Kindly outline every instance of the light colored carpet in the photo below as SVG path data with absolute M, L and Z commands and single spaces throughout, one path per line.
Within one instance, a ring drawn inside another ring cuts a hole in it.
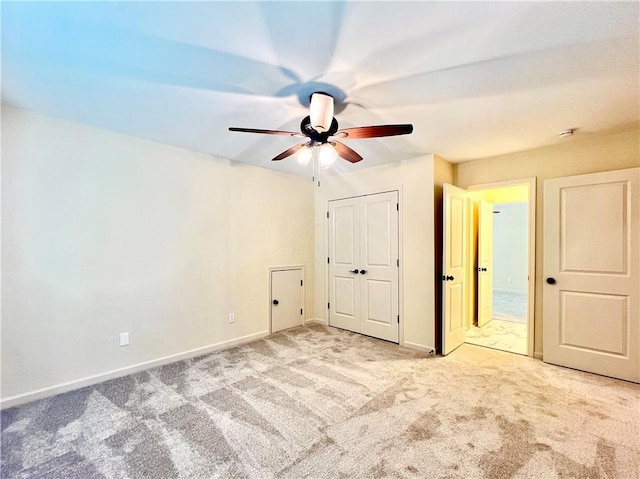
M 638 478 L 639 468 L 640 386 L 549 365 L 529 358 L 465 344 L 445 358 L 429 358 L 390 344 L 331 328 L 315 326 L 296 328 L 244 346 L 177 363 L 30 404 L 2 411 L 2 478 L 211 478 L 215 477 L 282 478 L 512 478 Z

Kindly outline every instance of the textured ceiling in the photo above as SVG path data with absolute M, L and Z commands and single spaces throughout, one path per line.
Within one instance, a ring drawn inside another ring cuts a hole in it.
M 228 126 L 298 130 L 300 121 L 307 113 L 308 94 L 319 89 L 336 95 L 336 117 L 341 127 L 391 123 L 414 123 L 412 136 L 345 141 L 364 157 L 363 167 L 434 153 L 455 162 L 535 148 L 559 142 L 558 132 L 574 127 L 581 136 L 628 126 L 639 121 L 640 34 L 638 2 L 309 2 L 109 2 L 2 3 L 2 102 L 42 113 L 233 160 L 303 175 L 310 173 L 291 159 L 273 164 L 268 160 L 300 139 L 228 132 Z M 340 171 L 358 168 L 340 161 Z

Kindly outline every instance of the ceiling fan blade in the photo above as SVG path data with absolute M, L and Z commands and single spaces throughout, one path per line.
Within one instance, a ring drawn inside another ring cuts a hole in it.
M 356 163 L 362 160 L 364 158 L 355 151 L 346 145 L 338 141 L 333 141 L 329 143 L 331 143 L 340 157 L 352 163 Z
M 290 148 L 281 153 L 272 159 L 271 161 L 279 161 L 290 156 L 294 154 L 302 148 L 306 146 L 306 143 L 301 143 Z
M 286 136 L 301 137 L 306 136 L 299 132 L 294 132 L 275 130 L 257 129 L 245 128 L 233 127 L 229 127 L 229 131 L 254 133 L 274 135 Z
M 413 132 L 413 124 L 400 124 L 398 125 L 383 125 L 348 128 L 337 131 L 333 136 L 349 139 L 357 139 L 383 137 L 409 134 Z

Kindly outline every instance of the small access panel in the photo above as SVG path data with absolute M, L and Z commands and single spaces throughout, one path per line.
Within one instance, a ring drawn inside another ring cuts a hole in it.
M 302 268 L 293 269 L 271 270 L 271 331 L 272 333 L 298 326 L 303 325 L 304 311 L 303 301 L 304 295 L 304 276 Z

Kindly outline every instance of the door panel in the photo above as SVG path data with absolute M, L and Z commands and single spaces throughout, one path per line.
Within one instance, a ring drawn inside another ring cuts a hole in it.
M 446 355 L 465 342 L 465 312 L 466 258 L 465 249 L 467 245 L 468 207 L 466 191 L 448 184 L 444 184 L 443 191 L 443 290 L 443 304 L 442 353 Z
M 334 225 L 333 232 L 333 260 L 335 265 L 346 265 L 349 267 L 353 265 L 357 262 L 356 256 L 357 229 L 355 213 L 355 204 L 346 204 L 344 205 L 336 205 L 333 209 L 333 221 Z
M 334 314 L 339 316 L 347 320 L 356 320 L 356 278 L 351 277 L 345 278 L 336 276 L 334 279 L 334 289 L 335 293 L 334 306 Z
M 391 321 L 392 307 L 390 299 L 392 296 L 392 283 L 387 281 L 373 280 L 366 280 L 367 294 L 367 306 L 365 312 L 365 320 L 390 325 Z
M 629 169 L 555 179 L 545 181 L 544 215 L 545 237 L 544 276 L 555 280 L 554 284 L 544 283 L 544 361 L 640 383 L 640 253 L 640 168 Z
M 482 327 L 492 319 L 493 315 L 493 215 L 494 205 L 486 200 L 479 199 L 478 236 L 478 270 L 477 274 L 478 282 L 478 326 Z
M 303 317 L 302 312 L 302 306 L 303 302 L 302 293 L 302 269 L 292 269 L 290 270 L 280 270 L 271 272 L 271 331 L 275 332 L 301 325 Z M 275 299 L 278 304 L 273 304 Z
M 329 202 L 329 279 L 330 291 L 329 325 L 395 342 L 399 341 L 398 310 L 398 213 L 397 209 L 398 195 L 396 191 L 333 201 Z
M 572 272 L 625 274 L 628 261 L 627 247 L 628 243 L 626 229 L 626 210 L 628 192 L 626 182 L 614 182 L 580 187 L 562 188 L 560 210 L 562 230 L 560 250 L 561 256 L 562 272 Z M 596 254 L 592 254 L 594 245 L 607 245 Z M 596 223 L 598 228 L 590 227 Z
M 383 201 L 365 202 L 365 223 L 366 253 L 365 264 L 370 267 L 374 266 L 390 267 L 391 263 L 392 241 L 391 237 L 393 233 L 391 225 L 392 220 L 391 215 L 391 204 L 389 200 Z M 394 202 L 393 206 L 394 212 L 396 207 Z
M 601 352 L 622 356 L 626 355 L 627 337 L 629 326 L 628 321 L 629 297 L 589 293 L 565 292 L 561 292 L 560 319 L 560 345 L 588 351 Z

